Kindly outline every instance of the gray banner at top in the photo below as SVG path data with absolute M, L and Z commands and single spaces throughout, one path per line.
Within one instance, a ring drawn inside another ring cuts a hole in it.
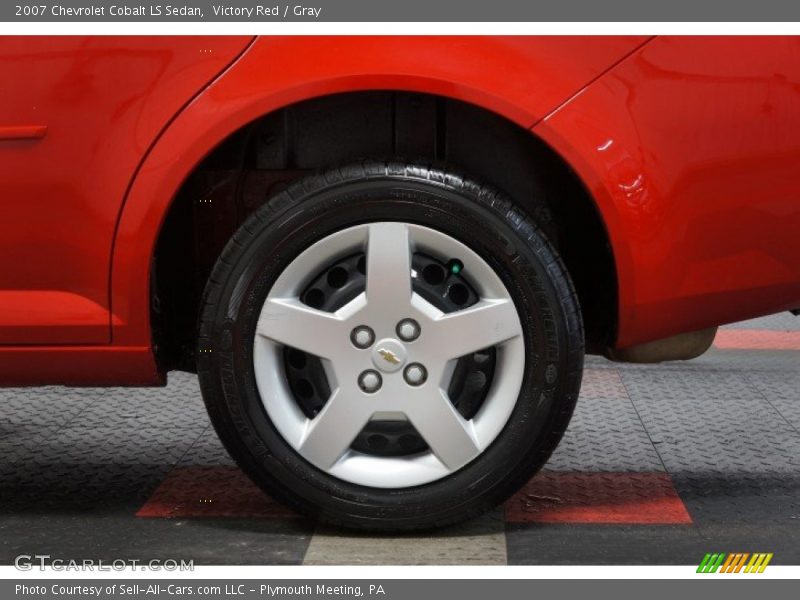
M 242 0 L 177 0 L 173 2 L 158 0 L 42 0 L 1 0 L 0 5 L 0 22 L 226 22 L 313 22 L 374 21 L 397 22 L 402 21 L 425 22 L 540 22 L 561 21 L 570 22 L 711 21 L 743 22 L 752 21 L 800 21 L 800 3 L 792 0 L 421 0 L 309 0 L 301 2 Z

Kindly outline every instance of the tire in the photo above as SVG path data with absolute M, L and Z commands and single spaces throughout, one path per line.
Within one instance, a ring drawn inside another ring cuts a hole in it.
M 248 218 L 223 250 L 206 286 L 199 323 L 198 370 L 203 396 L 214 427 L 230 454 L 253 481 L 278 500 L 317 519 L 344 527 L 386 531 L 407 531 L 445 526 L 477 516 L 504 501 L 544 465 L 565 431 L 579 393 L 583 362 L 583 331 L 576 294 L 558 254 L 530 218 L 499 192 L 454 173 L 415 164 L 367 161 L 308 176 L 271 199 Z M 412 322 L 394 325 L 408 299 L 408 285 L 420 308 Z M 364 316 L 370 331 L 343 333 L 358 322 L 353 313 Z M 371 420 L 361 427 L 361 420 L 373 409 Z M 478 343 L 498 343 L 478 351 Z M 445 262 L 449 250 L 460 254 Z

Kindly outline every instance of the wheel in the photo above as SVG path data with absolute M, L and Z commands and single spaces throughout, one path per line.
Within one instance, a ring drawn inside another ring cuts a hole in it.
M 270 200 L 247 219 L 225 248 L 207 283 L 199 326 L 198 370 L 205 402 L 219 437 L 244 471 L 276 499 L 319 519 L 349 527 L 400 531 L 447 525 L 480 514 L 510 496 L 544 464 L 566 428 L 579 391 L 583 359 L 583 333 L 575 293 L 557 254 L 530 219 L 499 193 L 451 173 L 412 164 L 365 162 L 307 177 Z

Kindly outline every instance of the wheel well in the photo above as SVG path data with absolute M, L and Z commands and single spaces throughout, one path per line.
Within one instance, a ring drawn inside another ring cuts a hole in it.
M 564 161 L 532 133 L 493 113 L 459 101 L 417 93 L 372 91 L 327 96 L 306 101 L 269 114 L 245 126 L 220 144 L 187 178 L 171 206 L 160 233 L 153 264 L 152 306 L 155 346 L 160 365 L 165 369 L 194 370 L 197 318 L 200 299 L 211 268 L 230 237 L 249 214 L 292 181 L 315 169 L 360 159 L 395 157 L 445 165 L 488 183 L 505 192 L 542 227 L 561 254 L 577 290 L 583 316 L 588 351 L 597 353 L 613 343 L 616 330 L 617 288 L 615 265 L 605 227 L 589 193 Z

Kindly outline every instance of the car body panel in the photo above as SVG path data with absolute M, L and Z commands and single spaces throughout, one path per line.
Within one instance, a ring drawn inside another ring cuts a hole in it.
M 617 345 L 621 347 L 729 321 L 800 306 L 799 237 L 800 186 L 790 176 L 800 150 L 798 114 L 798 39 L 790 38 L 500 37 L 317 37 L 260 37 L 201 93 L 174 94 L 177 113 L 154 135 L 152 145 L 136 144 L 139 160 L 124 177 L 119 170 L 102 174 L 110 180 L 101 194 L 85 196 L 60 218 L 99 238 L 78 253 L 88 262 L 63 260 L 60 266 L 71 285 L 45 285 L 36 276 L 41 255 L 30 264 L 26 289 L 71 292 L 94 303 L 91 307 L 74 306 L 70 315 L 49 316 L 56 327 L 51 334 L 7 330 L 0 343 L 51 344 L 40 347 L 0 346 L 0 383 L 146 384 L 164 381 L 153 356 L 150 316 L 150 264 L 163 219 L 178 189 L 195 166 L 232 132 L 267 113 L 309 98 L 361 90 L 397 90 L 429 93 L 477 104 L 531 130 L 563 156 L 591 193 L 609 233 L 618 273 L 619 295 Z M 0 152 L 48 143 L 51 124 L 20 112 L 15 122 L 0 122 Z M 33 230 L 34 214 L 0 204 L 32 238 L 0 225 L 11 232 L 18 264 L 26 261 L 21 246 L 36 254 L 43 235 Z M 49 176 L 18 159 L 16 165 L 37 190 L 54 185 Z M 49 127 L 40 141 L 3 139 L 3 126 L 7 135 L 40 135 L 39 125 Z M 230 45 L 229 61 L 250 42 L 242 37 Z M 14 262 L 1 257 L 0 270 L 16 268 Z M 64 236 L 51 243 L 50 265 L 54 248 L 66 243 Z M 89 315 L 82 326 L 76 316 L 82 309 Z M 112 157 L 117 147 L 99 143 Z M 25 176 L 14 174 L 18 192 Z M 69 274 L 74 261 L 81 276 Z M 93 264 L 105 263 L 105 274 Z
M 183 180 L 213 147 L 244 125 L 269 112 L 309 98 L 351 91 L 387 89 L 430 93 L 480 104 L 527 128 L 647 40 L 643 37 L 551 38 L 443 38 L 365 37 L 260 38 L 226 75 L 215 82 L 178 117 L 148 157 L 131 190 L 121 218 L 113 263 L 112 302 L 115 321 L 114 340 L 119 343 L 140 344 L 149 333 L 148 288 L 140 276 L 140 266 L 151 256 L 165 212 Z
M 181 108 L 248 45 L 250 38 L 220 37 L 58 37 L 0 37 L 0 77 L 4 83 L 0 98 L 0 316 L 0 344 L 110 343 L 111 335 L 109 300 L 110 258 L 117 218 L 127 189 L 140 162 L 161 131 Z
M 534 127 L 534 132 L 558 150 L 579 174 L 598 203 L 611 238 L 617 265 L 620 301 L 617 347 L 623 347 L 690 331 L 798 307 L 800 303 L 800 81 L 800 37 L 696 37 L 658 37 Z

